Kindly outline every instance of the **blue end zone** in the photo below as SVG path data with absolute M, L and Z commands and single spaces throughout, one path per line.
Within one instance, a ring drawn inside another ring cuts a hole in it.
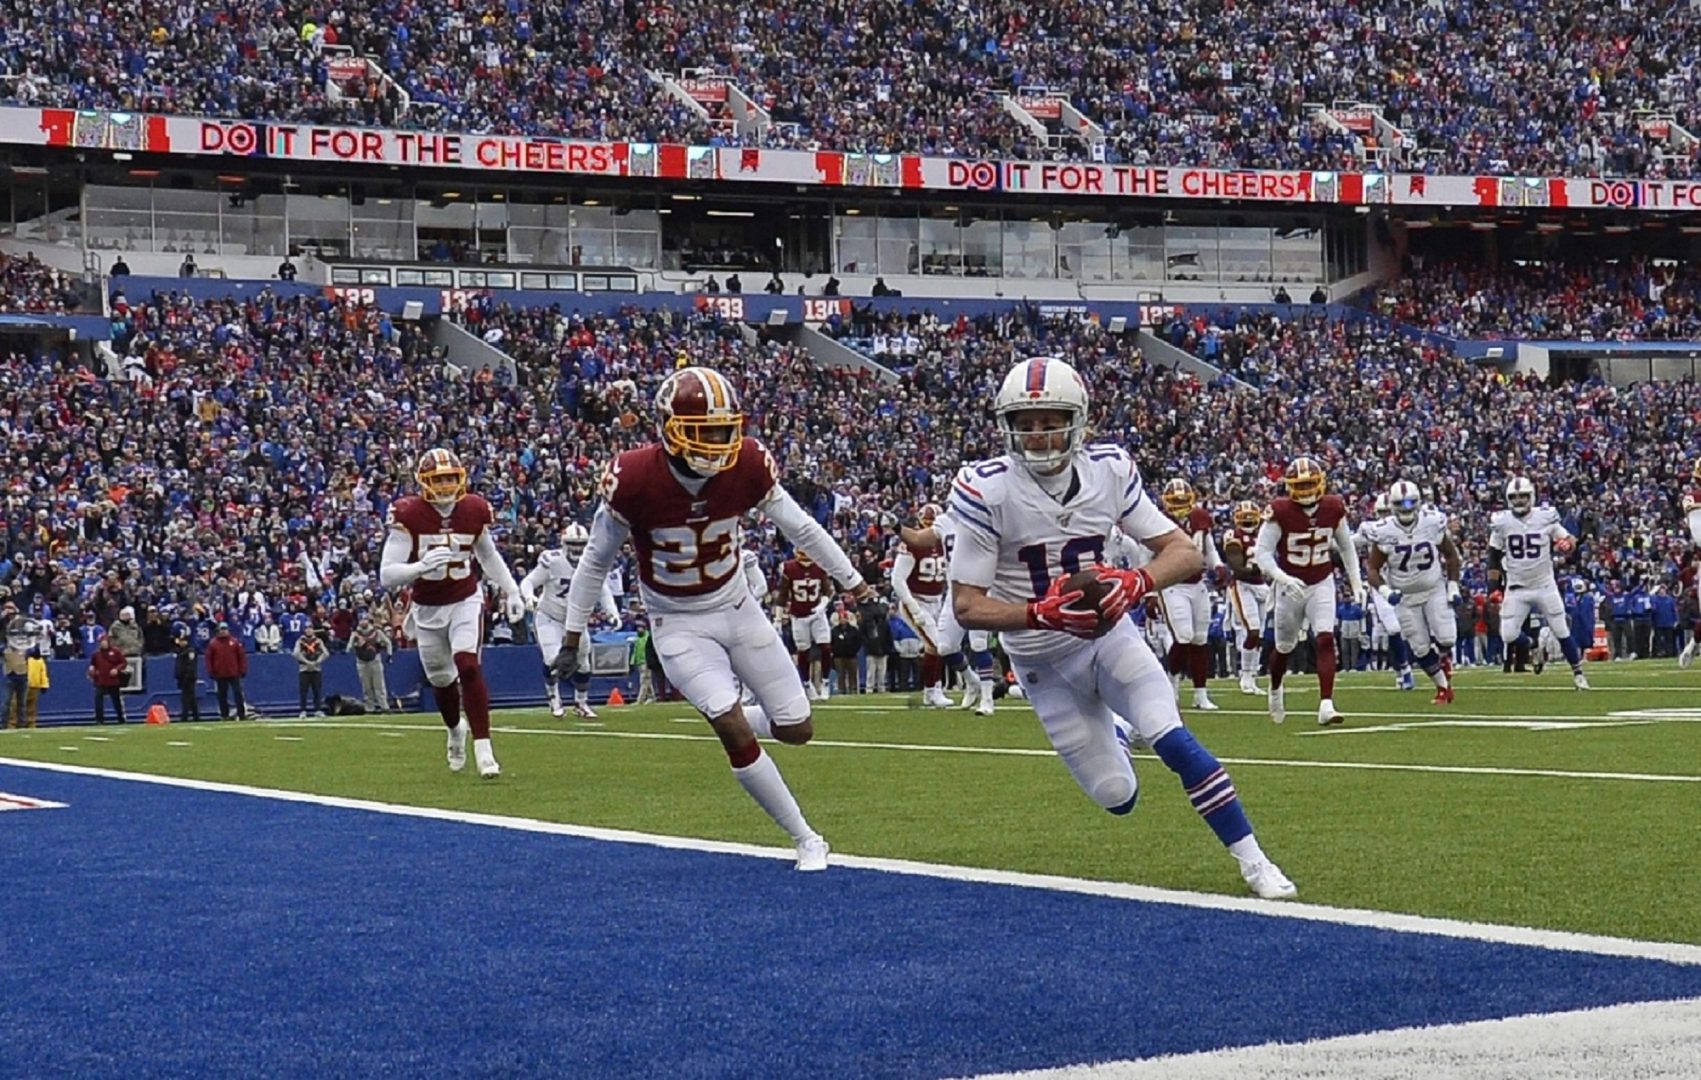
M 0 879 L 7 883 L 0 951 L 7 1005 L 0 1027 L 0 1075 L 349 1075 L 942 1076 L 1184 1052 L 1701 994 L 1701 968 L 852 869 L 799 876 L 784 862 L 610 843 L 0 766 L 0 790 L 69 803 L 69 808 L 0 814 Z

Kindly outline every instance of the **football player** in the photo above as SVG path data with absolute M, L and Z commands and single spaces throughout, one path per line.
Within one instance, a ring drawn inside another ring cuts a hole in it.
M 921 663 L 922 700 L 923 706 L 949 708 L 952 703 L 944 691 L 945 651 L 942 647 L 942 611 L 946 588 L 947 554 L 936 525 L 940 510 L 935 504 L 925 504 L 918 513 L 919 529 L 900 531 L 900 541 L 889 572 L 889 578 L 899 616 L 915 631 L 923 644 Z M 953 670 L 961 670 L 965 665 L 960 653 L 960 640 Z
M 1361 532 L 1368 540 L 1367 578 L 1374 593 L 1394 609 L 1401 633 L 1436 688 L 1434 704 L 1449 704 L 1454 700 L 1450 658 L 1457 636 L 1454 607 L 1460 595 L 1461 554 L 1448 531 L 1446 515 L 1424 507 L 1418 486 L 1408 480 L 1397 481 L 1384 496 L 1392 511 L 1391 516 L 1369 523 Z
M 1231 528 L 1225 536 L 1222 547 L 1223 558 L 1232 575 L 1227 589 L 1231 611 L 1231 623 L 1240 640 L 1239 649 L 1240 670 L 1239 687 L 1247 695 L 1263 696 L 1255 681 L 1261 664 L 1263 617 L 1268 608 L 1269 587 L 1261 571 L 1251 558 L 1263 512 L 1255 501 L 1239 501 L 1231 511 Z
M 828 675 L 832 671 L 831 630 L 826 613 L 834 594 L 828 573 L 813 562 L 807 551 L 799 550 L 794 557 L 782 564 L 781 575 L 798 673 L 810 700 L 825 700 L 830 696 Z M 818 680 L 811 677 L 812 660 L 819 674 Z
M 589 636 L 582 636 L 579 647 L 570 664 L 561 663 L 561 645 L 564 638 L 567 597 L 571 582 L 589 539 L 588 529 L 574 521 L 563 530 L 560 547 L 543 551 L 537 564 L 520 582 L 522 596 L 533 611 L 538 646 L 543 659 L 548 696 L 552 715 L 558 718 L 564 715 L 560 689 L 561 674 L 569 674 L 574 687 L 574 713 L 582 719 L 593 720 L 598 717 L 588 701 L 591 653 Z M 618 623 L 620 613 L 611 588 L 605 578 L 599 599 L 599 611 Z
M 381 554 L 380 581 L 389 590 L 410 586 L 412 601 L 405 634 L 416 641 L 421 663 L 447 729 L 447 765 L 457 772 L 465 767 L 469 726 L 480 777 L 493 778 L 501 774 L 491 746 L 489 692 L 479 660 L 483 622 L 482 576 L 496 583 L 503 596 L 503 616 L 511 623 L 524 617 L 526 606 L 517 583 L 497 550 L 490 528 L 494 518 L 488 501 L 467 491 L 467 471 L 452 450 L 437 447 L 423 454 L 414 473 L 421 494 L 400 499 L 390 509 L 388 535 Z
M 1554 577 L 1554 557 L 1572 551 L 1575 541 L 1560 522 L 1558 512 L 1546 504 L 1536 506 L 1536 487 L 1528 477 L 1514 476 L 1504 489 L 1508 507 L 1491 515 L 1489 545 L 1489 579 L 1491 587 L 1505 586 L 1500 615 L 1502 639 L 1510 657 L 1514 643 L 1527 650 L 1532 643 L 1525 629 L 1526 618 L 1536 610 L 1558 641 L 1572 672 L 1576 689 L 1589 690 L 1578 645 L 1571 637 L 1563 600 Z
M 906 579 L 912 595 L 919 593 L 917 586 L 935 569 L 944 580 L 937 604 L 922 597 L 922 605 L 911 605 L 915 620 L 900 606 L 897 613 L 925 642 L 922 658 L 922 683 L 931 677 L 937 694 L 922 691 L 922 704 L 948 707 L 952 700 L 944 694 L 944 678 L 939 665 L 963 677 L 963 709 L 974 709 L 981 716 L 990 716 L 997 711 L 996 682 L 992 659 L 992 634 L 963 629 L 951 608 L 951 582 L 946 572 L 956 545 L 956 524 L 938 503 L 926 503 L 915 513 L 916 527 L 898 526 L 898 539 L 913 561 L 912 571 L 903 576 L 897 562 L 903 558 L 902 548 L 890 566 L 894 593 L 900 576 Z M 924 614 L 934 621 L 931 639 L 916 626 Z M 964 640 L 973 655 L 973 668 L 963 653 Z M 939 658 L 929 669 L 928 655 Z
M 1197 504 L 1197 493 L 1187 480 L 1177 476 L 1166 483 L 1160 496 L 1164 511 L 1175 523 L 1185 537 L 1200 550 L 1204 567 L 1200 573 L 1164 589 L 1159 596 L 1160 607 L 1173 637 L 1168 666 L 1179 702 L 1184 679 L 1190 676 L 1194 690 L 1194 707 L 1202 711 L 1215 711 L 1219 708 L 1209 697 L 1207 690 L 1209 667 L 1208 643 L 1211 618 L 1211 598 L 1203 579 L 1206 571 L 1215 573 L 1221 562 L 1213 538 L 1213 522 L 1210 512 Z
M 1380 593 L 1373 589 L 1369 593 L 1368 613 L 1386 640 L 1386 662 L 1396 674 L 1396 690 L 1411 690 L 1415 688 L 1410 659 L 1410 650 L 1401 632 L 1401 623 L 1392 605 L 1388 603 Z M 1354 543 L 1362 567 L 1368 558 L 1372 545 L 1369 533 L 1377 523 L 1389 519 L 1391 512 L 1388 493 L 1379 493 L 1375 499 L 1372 520 L 1361 522 L 1354 534 Z
M 777 465 L 761 441 L 743 436 L 744 420 L 733 384 L 712 368 L 688 367 L 674 371 L 661 384 L 655 397 L 659 442 L 620 454 L 605 471 L 586 553 L 569 592 L 564 649 L 576 649 L 597 596 L 597 585 L 629 536 L 635 548 L 640 593 L 652 625 L 651 641 L 668 679 L 707 719 L 720 740 L 739 783 L 794 841 L 799 871 L 825 870 L 829 852 L 827 842 L 810 827 L 774 762 L 761 751 L 758 734 L 799 745 L 812 738 L 811 709 L 794 662 L 755 597 L 741 565 L 740 522 L 745 513 L 757 508 L 860 602 L 873 596 L 847 555 L 780 485 Z M 741 684 L 755 696 L 756 705 L 741 706 Z
M 1691 479 L 1695 486 L 1681 499 L 1681 508 L 1693 542 L 1697 547 L 1701 547 L 1701 460 L 1692 468 Z M 1692 664 L 1701 636 L 1701 619 L 1697 619 L 1691 629 L 1689 639 L 1679 654 L 1679 666 L 1686 669 Z
M 1204 564 L 1201 552 L 1146 495 L 1138 469 L 1125 451 L 1111 444 L 1084 445 L 1089 395 L 1076 370 L 1060 358 L 1041 357 L 1016 363 L 1001 385 L 992 410 L 1009 452 L 1003 456 L 964 467 L 953 482 L 949 512 L 959 528 L 949 574 L 957 619 L 967 628 L 998 631 L 1018 679 L 1056 750 L 1086 795 L 1112 814 L 1128 814 L 1135 807 L 1138 785 L 1126 747 L 1135 739 L 1148 746 L 1178 776 L 1192 805 L 1237 860 L 1242 876 L 1257 895 L 1272 899 L 1296 896 L 1296 889 L 1260 848 L 1226 771 L 1183 725 L 1167 675 L 1126 614 L 1150 594 L 1198 574 Z M 1152 551 L 1151 561 L 1139 569 L 1119 570 L 1101 563 L 1112 529 L 1126 533 Z M 1072 575 L 1095 568 L 1101 594 L 1092 608 L 1077 607 L 1084 594 L 1064 588 Z
M 1318 714 L 1319 725 L 1341 724 L 1344 718 L 1332 701 L 1337 662 L 1335 650 L 1336 594 L 1333 560 L 1338 553 L 1353 600 L 1362 607 L 1365 597 L 1352 535 L 1346 522 L 1346 506 L 1339 496 L 1325 493 L 1326 477 L 1319 463 L 1303 455 L 1290 462 L 1283 479 L 1288 495 L 1272 500 L 1258 533 L 1253 558 L 1272 586 L 1274 650 L 1270 660 L 1271 682 L 1269 705 L 1272 721 L 1282 724 L 1286 716 L 1282 683 L 1292 653 L 1308 620 L 1315 637 L 1316 664 L 1321 698 Z

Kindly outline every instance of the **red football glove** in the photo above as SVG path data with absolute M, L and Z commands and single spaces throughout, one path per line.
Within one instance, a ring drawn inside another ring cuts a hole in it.
M 1069 609 L 1067 605 L 1074 603 L 1084 595 L 1080 591 L 1066 592 L 1062 591 L 1068 576 L 1059 576 L 1052 583 L 1045 597 L 1027 603 L 1027 623 L 1029 628 L 1065 632 L 1077 637 L 1090 638 L 1097 636 L 1102 628 L 1101 616 L 1096 610 L 1081 611 Z
M 1113 589 L 1099 605 L 1107 620 L 1113 622 L 1125 616 L 1137 603 L 1156 592 L 1153 578 L 1146 569 L 1122 570 L 1102 565 L 1097 568 L 1099 580 Z

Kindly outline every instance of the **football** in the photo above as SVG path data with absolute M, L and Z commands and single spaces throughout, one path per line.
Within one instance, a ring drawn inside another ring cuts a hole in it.
M 1103 615 L 1101 604 L 1111 589 L 1099 578 L 1097 568 L 1088 568 L 1080 571 L 1070 577 L 1064 584 L 1063 594 L 1078 592 L 1082 594 L 1080 598 L 1066 605 L 1069 610 L 1081 612 L 1091 611 Z M 1101 630 L 1109 628 L 1109 623 L 1102 625 Z

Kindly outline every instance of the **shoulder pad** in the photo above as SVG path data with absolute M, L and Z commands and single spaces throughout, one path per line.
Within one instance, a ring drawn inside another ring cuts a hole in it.
M 965 466 L 958 473 L 952 485 L 951 504 L 961 503 L 966 511 L 973 512 L 978 506 L 983 509 L 1000 504 L 1005 498 L 1011 471 L 1018 467 L 1005 456 Z

